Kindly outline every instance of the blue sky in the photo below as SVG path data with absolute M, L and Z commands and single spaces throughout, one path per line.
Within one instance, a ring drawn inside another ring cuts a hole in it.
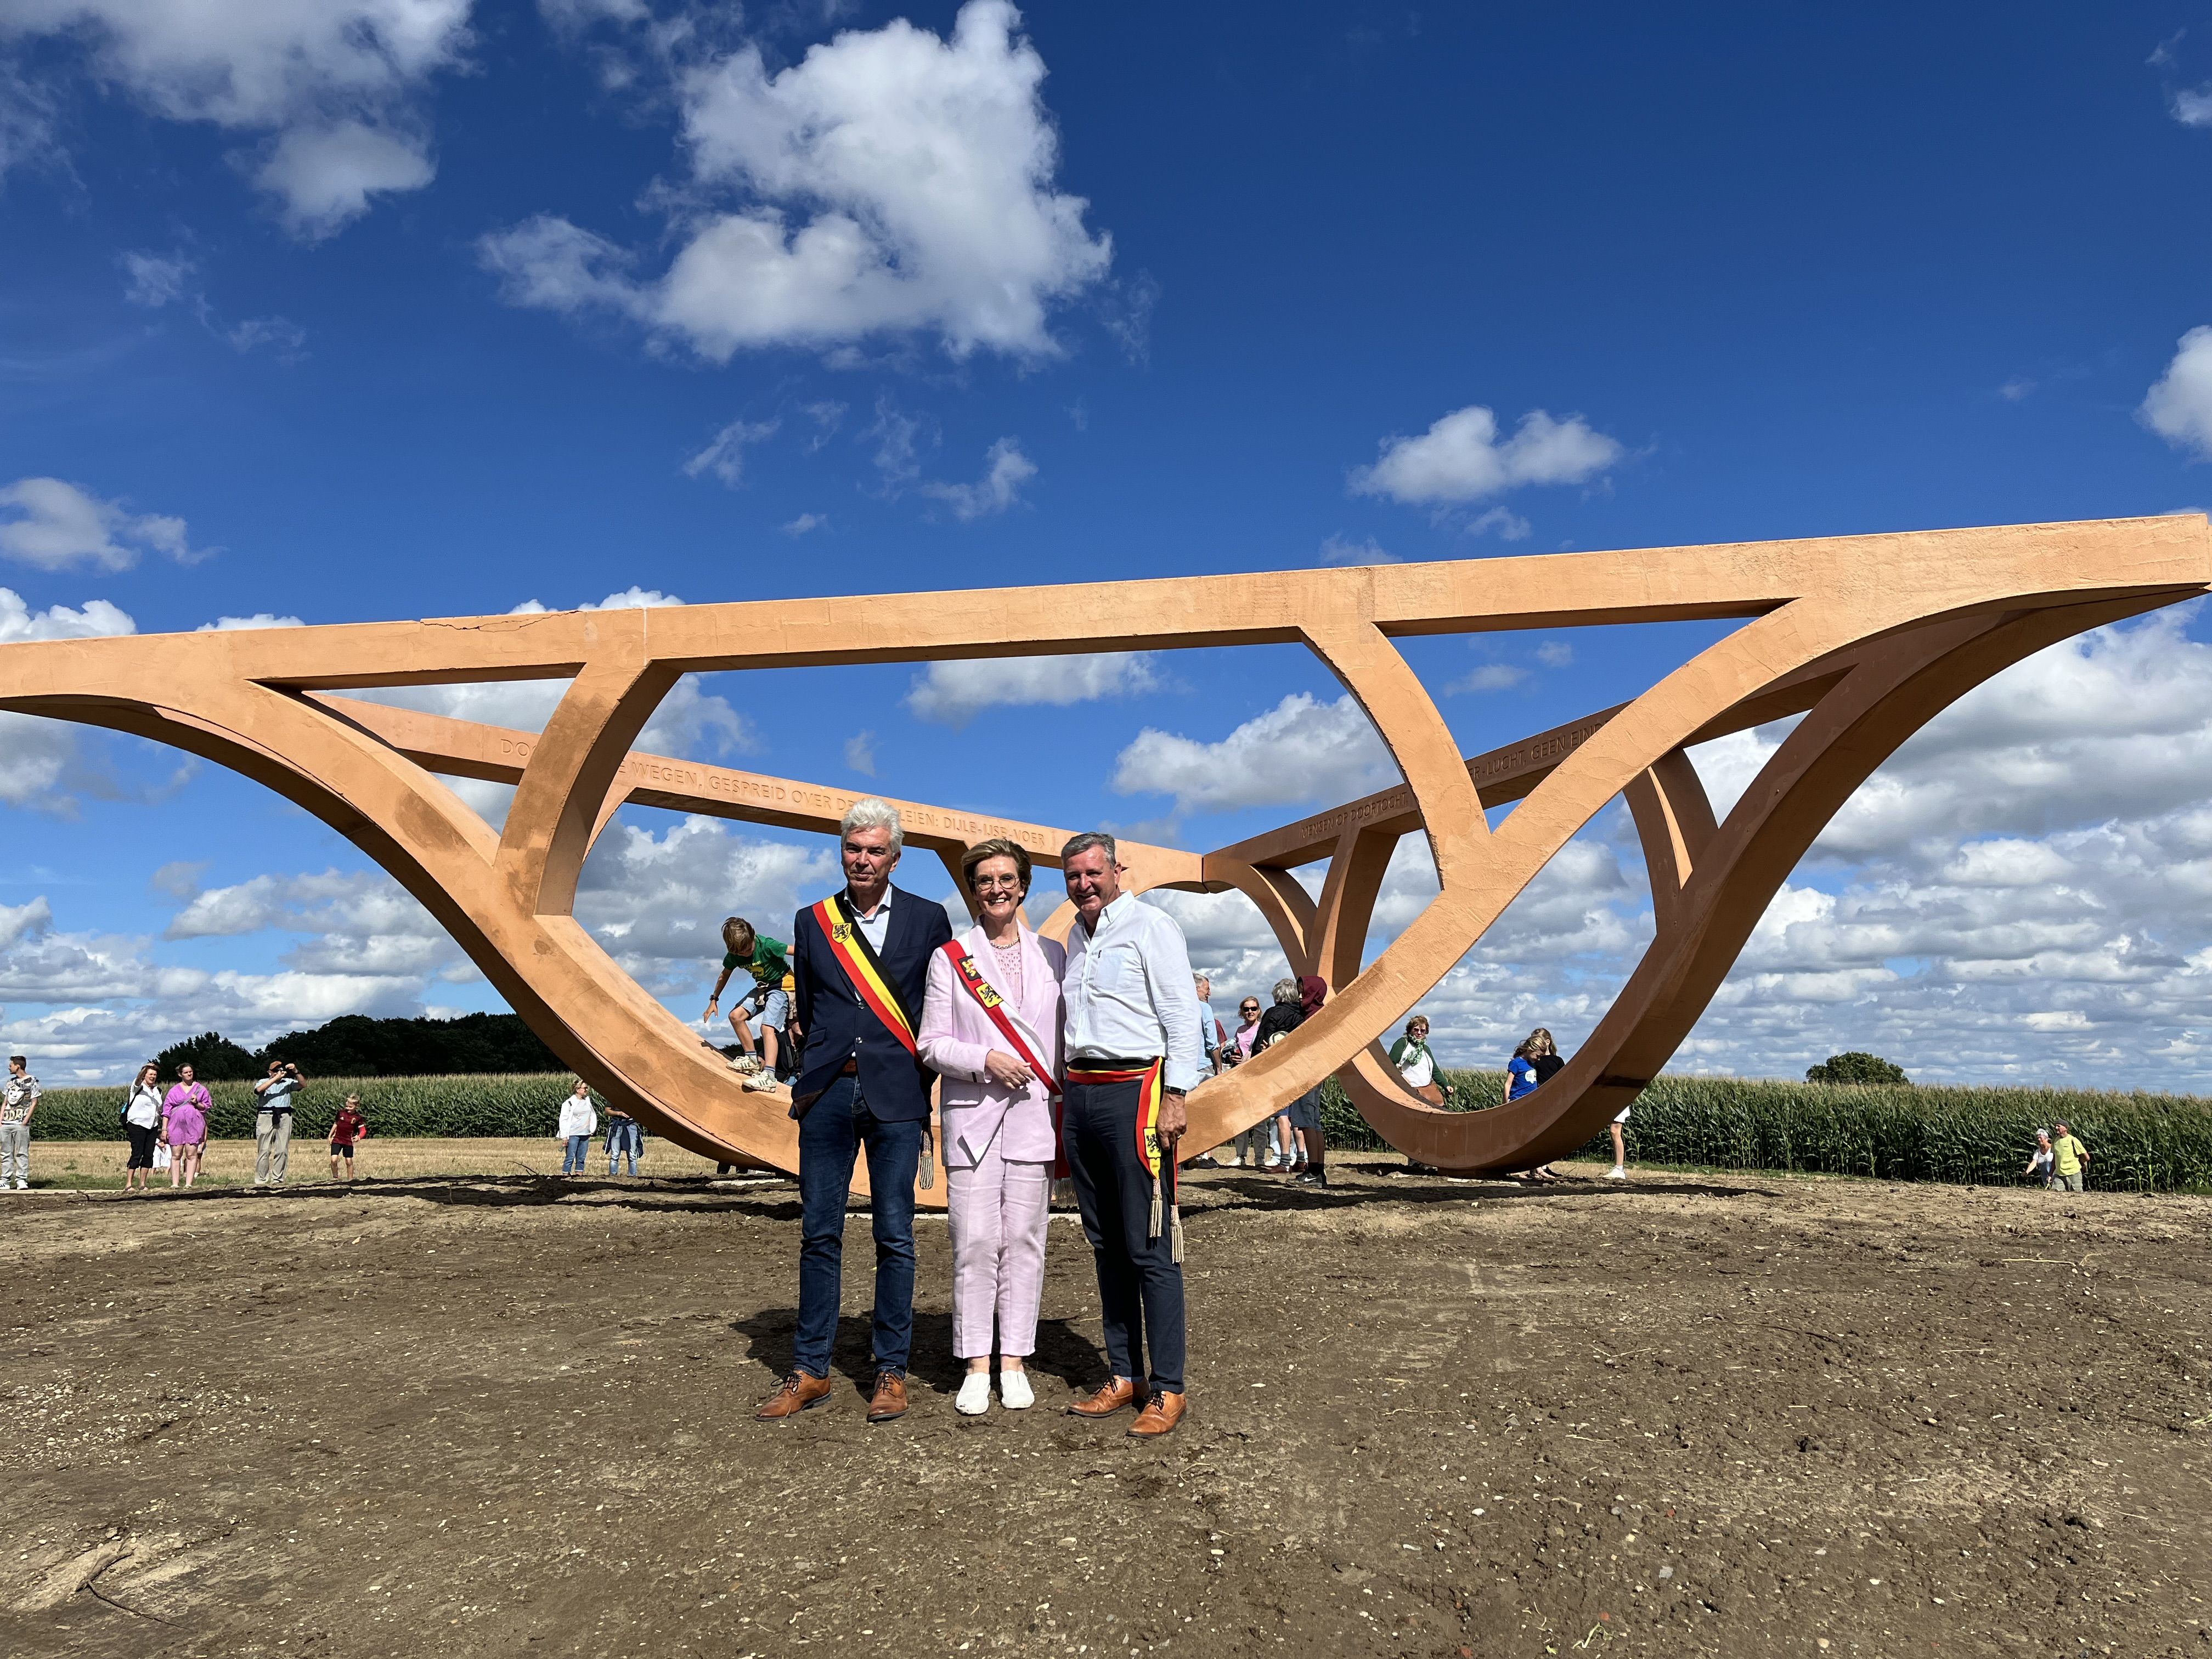
M 681 6 L 646 0 L 321 0 L 160 16 L 120 0 L 14 0 L 0 25 L 0 635 L 188 629 L 226 617 L 337 622 L 671 596 L 688 602 L 1453 557 L 2155 513 L 2204 502 L 2212 391 L 2204 194 L 2212 167 L 2212 22 L 2176 8 L 1497 9 Z M 2212 785 L 2203 629 L 2190 616 L 2059 649 L 2008 677 L 1898 757 L 1796 876 L 1680 1065 L 1776 1075 L 1843 1046 L 1880 1048 L 1918 1075 L 2203 1087 L 2212 1020 L 2200 812 Z M 497 1006 L 449 943 L 340 838 L 249 784 L 143 745 L 0 717 L 0 1031 L 52 1078 L 121 1076 L 139 1054 L 210 1024 L 250 1042 L 337 1013 Z M 1209 847 L 1387 781 L 1371 735 L 1311 660 L 1288 648 L 1042 666 L 1024 678 L 891 668 L 719 677 L 686 688 L 651 735 L 701 757 L 1067 823 L 1111 823 Z M 1436 997 L 1448 1060 L 1487 1060 L 1535 1020 L 1585 1032 L 1650 930 L 1634 844 L 1607 813 Z M 584 914 L 644 981 L 694 1015 L 702 938 L 727 909 L 784 915 L 827 873 L 817 842 L 632 811 L 593 856 Z M 1470 750 L 1631 696 L 1715 632 L 1687 627 L 1408 645 Z M 1279 968 L 1242 901 L 1205 901 L 1183 913 L 1231 997 Z M 433 705 L 530 725 L 544 698 L 507 687 Z M 1771 732 L 1698 757 L 1717 787 L 1739 787 Z M 1421 902 L 1410 848 L 1376 943 Z

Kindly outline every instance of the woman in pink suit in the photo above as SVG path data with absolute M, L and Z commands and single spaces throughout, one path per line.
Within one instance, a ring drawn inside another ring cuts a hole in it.
M 963 878 L 980 922 L 931 958 L 918 1046 L 922 1061 L 940 1074 L 939 1103 L 953 1264 L 954 1351 L 969 1367 L 955 1403 L 960 1413 L 976 1415 L 988 1409 L 995 1316 L 1001 1402 L 1009 1409 L 1027 1408 L 1035 1399 L 1022 1362 L 1034 1349 L 1057 1138 L 1052 1103 L 1061 1062 L 1063 947 L 1023 926 L 1021 909 L 1031 881 L 1027 851 L 1007 839 L 992 839 L 971 848 L 963 859 Z M 1012 1030 L 1002 1029 L 989 1011 L 994 1001 Z

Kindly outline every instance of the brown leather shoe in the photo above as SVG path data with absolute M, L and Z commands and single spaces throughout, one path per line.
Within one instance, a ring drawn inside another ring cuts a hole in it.
M 866 1420 L 871 1423 L 880 1423 L 893 1420 L 903 1415 L 908 1407 L 904 1376 L 887 1370 L 879 1372 L 866 1414 Z
M 1186 1395 L 1163 1390 L 1152 1395 L 1127 1432 L 1133 1437 L 1156 1437 L 1170 1432 L 1181 1421 L 1186 1411 Z
M 756 1413 L 757 1421 L 782 1421 L 823 1401 L 832 1392 L 832 1385 L 827 1378 L 813 1376 L 801 1370 L 794 1370 L 784 1381 L 778 1391 L 762 1405 Z
M 1145 1405 L 1145 1397 L 1141 1387 L 1132 1379 L 1115 1376 L 1089 1396 L 1067 1407 L 1070 1414 L 1095 1419 L 1109 1416 L 1126 1407 Z

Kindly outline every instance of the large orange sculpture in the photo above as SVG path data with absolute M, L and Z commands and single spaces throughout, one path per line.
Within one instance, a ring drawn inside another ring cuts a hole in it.
M 1779 884 L 1856 786 L 1937 711 L 2003 667 L 2071 634 L 2203 593 L 2212 583 L 2212 533 L 2202 514 L 1868 537 L 1128 582 L 13 644 L 0 649 L 0 708 L 110 727 L 173 744 L 253 777 L 324 819 L 393 874 L 448 930 L 506 999 L 576 1072 L 659 1133 L 698 1152 L 794 1169 L 797 1137 L 780 1098 L 747 1094 L 697 1036 L 623 973 L 572 916 L 579 871 L 594 837 L 624 800 L 833 834 L 851 793 L 629 750 L 653 710 L 683 673 L 760 667 L 1304 642 L 1370 715 L 1406 783 L 1208 854 L 1124 842 L 1130 887 L 1244 891 L 1262 910 L 1297 972 L 1320 974 L 1334 995 L 1292 1039 L 1194 1093 L 1188 1150 L 1218 1144 L 1334 1072 L 1382 1135 L 1419 1159 L 1455 1170 L 1518 1167 L 1575 1150 L 1660 1069 L 1705 1007 Z M 1656 936 L 1610 1011 L 1559 1078 L 1520 1103 L 1475 1114 L 1437 1112 L 1401 1087 L 1379 1045 L 1575 833 L 1617 794 L 1627 798 L 1650 873 Z M 1747 621 L 1632 702 L 1468 760 L 1392 641 L 1393 636 L 1735 617 Z M 571 684 L 542 734 L 513 732 L 404 711 L 337 694 L 380 685 L 559 678 Z M 1717 822 L 1686 747 L 1799 712 L 1805 715 L 1725 819 Z M 1442 890 L 1373 963 L 1361 963 L 1371 911 L 1398 839 L 1425 833 Z M 902 801 L 908 842 L 946 860 L 981 838 L 1011 835 L 1049 866 L 1068 831 Z M 496 835 L 439 779 L 441 773 L 513 782 L 514 805 Z M 1317 900 L 1292 872 L 1328 860 Z M 1484 808 L 1514 806 L 1494 831 Z

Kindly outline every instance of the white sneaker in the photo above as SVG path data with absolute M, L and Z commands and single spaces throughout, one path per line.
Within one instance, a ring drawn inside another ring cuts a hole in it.
M 1626 1176 L 1624 1166 L 1616 1165 L 1610 1170 L 1608 1178 L 1614 1180 L 1625 1180 Z
M 750 1054 L 742 1054 L 730 1062 L 733 1067 L 741 1073 L 749 1075 L 759 1073 L 763 1065 L 757 1055 Z
M 969 1372 L 965 1376 L 956 1397 L 956 1411 L 963 1415 L 981 1415 L 988 1410 L 990 1395 L 990 1379 L 988 1372 Z
M 746 1078 L 741 1087 L 744 1091 L 752 1092 L 773 1091 L 780 1086 L 778 1080 L 773 1073 L 763 1071 L 757 1071 Z
M 1001 1370 L 1000 1373 L 1000 1389 L 1002 1404 L 1008 1410 L 1027 1409 L 1034 1404 L 1034 1393 L 1024 1370 Z

